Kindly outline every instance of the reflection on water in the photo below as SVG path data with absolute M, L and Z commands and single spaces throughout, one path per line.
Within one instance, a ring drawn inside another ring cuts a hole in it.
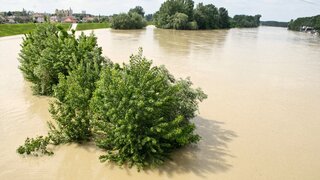
M 178 55 L 183 56 L 189 55 L 193 53 L 197 53 L 199 54 L 203 52 L 206 54 L 206 52 L 212 52 L 213 49 L 218 51 L 219 49 L 223 48 L 224 43 L 228 35 L 229 30 L 209 31 L 182 31 L 172 30 L 158 29 L 154 29 L 153 32 L 154 39 L 158 42 L 162 50 L 171 55 L 176 56 Z
M 18 36 L 0 39 L 0 128 L 1 132 L 0 141 L 0 179 L 166 179 L 170 178 L 179 180 L 192 179 L 297 179 L 319 180 L 320 175 L 319 171 L 320 165 L 320 137 L 319 133 L 320 125 L 320 38 L 304 33 L 288 31 L 284 28 L 263 27 L 250 29 L 239 29 L 204 31 L 181 31 L 156 29 L 152 25 L 143 30 L 117 30 L 105 29 L 95 30 L 99 45 L 103 48 L 103 54 L 116 62 L 127 62 L 130 55 L 143 46 L 145 56 L 154 60 L 154 64 L 164 64 L 177 78 L 190 76 L 195 86 L 199 86 L 207 93 L 209 98 L 200 104 L 200 116 L 194 119 L 198 133 L 203 137 L 198 145 L 190 146 L 173 153 L 172 159 L 159 169 L 151 169 L 138 173 L 135 169 L 121 168 L 111 163 L 100 164 L 98 157 L 104 152 L 91 144 L 71 144 L 55 147 L 55 155 L 51 157 L 19 157 L 14 150 L 28 137 L 46 134 L 47 129 L 46 122 L 51 119 L 48 109 L 48 98 L 33 96 L 28 84 L 23 79 L 18 67 L 17 59 L 22 39 Z M 88 34 L 92 31 L 84 31 Z
M 201 177 L 206 177 L 206 174 L 211 173 L 217 173 L 226 171 L 233 166 L 227 162 L 226 157 L 232 157 L 228 149 L 228 143 L 233 140 L 236 136 L 235 132 L 228 130 L 223 129 L 221 126 L 223 123 L 217 121 L 204 119 L 200 117 L 196 117 L 194 121 L 197 127 L 197 132 L 202 138 L 202 139 L 198 146 L 190 146 L 178 151 L 173 154 L 173 160 L 167 162 L 164 166 L 159 169 L 159 174 L 168 174 L 170 178 L 174 174 L 185 174 L 191 172 Z

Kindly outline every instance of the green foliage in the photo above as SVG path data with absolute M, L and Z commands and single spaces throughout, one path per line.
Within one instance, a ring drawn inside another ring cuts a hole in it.
M 195 21 L 197 22 L 199 29 L 215 29 L 219 28 L 219 12 L 217 8 L 213 5 L 212 4 L 204 5 L 202 4 L 204 3 L 199 3 L 196 8 L 194 14 Z
M 145 27 L 146 26 L 146 22 L 144 18 L 139 14 L 135 12 L 131 12 L 133 13 L 121 13 L 113 16 L 111 20 L 111 27 L 115 29 L 141 29 Z
M 19 146 L 19 147 L 17 150 L 18 153 L 21 154 L 25 154 L 29 155 L 32 154 L 36 156 L 40 155 L 38 154 L 52 155 L 53 153 L 53 152 L 48 150 L 47 147 L 50 142 L 50 140 L 49 136 L 47 137 L 39 136 L 36 138 L 28 138 L 25 140 L 25 144 L 23 146 Z
M 52 86 L 58 83 L 58 74 L 60 73 L 67 74 L 68 63 L 72 56 L 72 50 L 75 46 L 76 43 L 72 37 L 74 35 L 70 35 L 60 27 L 60 28 L 52 24 L 41 24 L 31 33 L 26 35 L 22 44 L 22 48 L 20 54 L 20 63 L 21 63 L 19 67 L 23 74 L 26 80 L 32 82 L 33 86 L 33 90 L 35 94 L 44 95 L 51 95 L 53 91 L 52 90 Z
M 163 3 L 158 11 L 154 15 L 155 25 L 160 28 L 173 29 L 189 29 L 193 30 L 198 29 L 210 29 L 225 28 L 229 28 L 230 26 L 228 11 L 224 8 L 217 9 L 213 4 L 204 5 L 203 3 L 199 3 L 194 10 L 194 2 L 191 0 L 168 0 Z M 187 18 L 187 22 L 185 22 L 186 16 Z M 182 14 L 187 15 L 182 17 Z
M 173 16 L 172 17 L 172 22 L 171 20 L 172 26 L 175 29 L 187 29 L 188 27 L 188 16 L 186 14 L 182 13 L 177 13 Z
M 102 66 L 105 62 L 105 59 L 101 56 L 102 52 L 101 48 L 97 46 L 96 38 L 93 34 L 90 36 L 85 36 L 83 33 L 79 38 L 78 52 L 80 57 L 79 61 L 74 55 L 74 59 L 71 65 L 71 69 L 68 76 L 61 74 L 59 76 L 59 84 L 54 89 L 54 96 L 57 100 L 52 104 L 51 103 L 50 111 L 54 120 L 56 121 L 58 128 L 65 137 L 65 139 L 71 142 L 77 142 L 86 141 L 91 138 L 89 103 L 92 93 L 95 89 L 95 83 L 99 78 L 100 71 Z
M 174 28 L 172 24 L 172 20 L 174 15 L 177 13 L 182 13 L 188 16 L 188 21 L 192 20 L 193 16 L 193 10 L 194 2 L 191 0 L 166 0 L 161 6 L 159 10 L 159 11 L 156 12 L 154 16 L 155 23 L 157 27 L 162 28 L 170 29 Z
M 142 51 L 137 55 L 130 56 L 130 64 L 123 64 L 123 67 L 116 65 L 112 67 L 108 66 L 102 71 L 100 80 L 99 80 L 90 105 L 93 113 L 93 120 L 92 124 L 96 143 L 98 146 L 107 150 L 107 154 L 100 157 L 101 161 L 112 161 L 116 162 L 120 165 L 126 163 L 130 166 L 136 165 L 140 169 L 144 167 L 155 166 L 162 164 L 167 159 L 170 152 L 175 149 L 198 141 L 200 137 L 194 133 L 195 125 L 188 120 L 194 117 L 198 107 L 198 103 L 207 97 L 200 89 L 191 89 L 191 80 L 175 80 L 163 66 L 159 67 L 152 67 L 152 62 L 142 56 Z
M 245 28 L 258 27 L 260 25 L 260 21 L 261 15 L 250 16 L 246 15 L 235 15 L 233 19 L 233 23 L 234 27 Z
M 228 11 L 224 8 L 219 8 L 219 27 L 224 29 L 226 28 L 230 28 L 230 25 Z
M 142 7 L 141 6 L 137 6 L 134 8 L 130 9 L 128 13 L 130 14 L 131 13 L 136 13 L 142 16 L 143 18 L 145 13 Z
M 69 63 L 68 75 L 64 75 L 63 73 L 59 73 L 59 83 L 54 88 L 54 96 L 56 99 L 51 105 L 49 110 L 56 123 L 49 123 L 49 131 L 48 136 L 44 137 L 41 136 L 34 139 L 27 139 L 24 145 L 20 146 L 17 151 L 21 154 L 29 154 L 32 152 L 38 152 L 49 155 L 53 153 L 53 152 L 47 150 L 47 145 L 52 144 L 56 145 L 62 143 L 87 141 L 91 139 L 92 136 L 90 124 L 89 103 L 92 96 L 92 93 L 95 89 L 95 82 L 98 80 L 101 68 L 108 62 L 101 56 L 102 52 L 101 48 L 97 46 L 97 38 L 92 34 L 88 36 L 81 34 L 78 39 L 73 38 L 77 43 L 77 48 L 73 50 L 71 59 Z
M 153 20 L 153 14 L 147 14 L 145 17 L 146 21 L 148 22 L 152 22 Z
M 85 50 L 82 50 L 81 38 L 77 41 L 73 34 L 68 34 L 62 27 L 51 24 L 41 24 L 31 33 L 26 35 L 22 44 L 22 48 L 20 54 L 20 68 L 26 80 L 32 82 L 32 88 L 34 93 L 40 95 L 52 95 L 53 91 L 53 86 L 58 84 L 59 80 L 58 76 L 60 73 L 64 75 L 68 75 L 71 60 L 73 59 L 80 60 L 83 56 L 82 52 L 93 52 L 96 45 L 96 42 L 90 39 L 91 45 L 87 46 Z
M 24 144 L 17 149 L 18 154 L 36 155 L 43 154 L 52 156 L 53 152 L 49 149 L 50 145 L 56 145 L 73 142 L 79 143 L 87 141 L 94 140 L 97 146 L 106 150 L 107 154 L 100 156 L 101 161 L 112 161 L 122 165 L 137 166 L 139 170 L 145 167 L 152 167 L 160 165 L 169 157 L 170 152 L 176 149 L 199 141 L 200 137 L 195 132 L 195 125 L 189 121 L 195 117 L 199 103 L 207 97 L 201 89 L 193 89 L 190 79 L 175 79 L 164 66 L 153 66 L 151 61 L 142 56 L 142 50 L 136 55 L 131 55 L 129 64 L 114 64 L 102 57 L 102 50 L 97 44 L 97 39 L 92 33 L 89 37 L 82 34 L 77 38 L 72 34 L 70 35 L 53 25 L 46 24 L 24 39 L 21 64 L 22 71 L 31 82 L 38 83 L 33 78 L 41 81 L 40 85 L 48 92 L 51 87 L 55 99 L 49 109 L 54 121 L 48 123 L 50 131 L 46 136 L 39 136 L 35 138 L 27 138 Z M 196 22 L 189 23 L 187 14 L 177 13 L 173 22 L 177 28 L 192 26 L 197 27 Z M 57 75 L 56 83 L 51 81 L 53 75 Z M 34 57 L 30 57 L 32 52 L 36 53 Z M 130 14 L 133 15 L 142 16 L 136 13 Z M 45 42 L 40 42 L 41 36 Z M 46 77 L 43 72 L 47 72 Z
M 188 22 L 188 29 L 193 30 L 195 30 L 199 29 L 198 26 L 197 22 L 195 21 L 191 21 L 193 22 Z
M 299 31 L 302 26 L 307 26 L 312 27 L 316 30 L 320 31 L 320 15 L 316 15 L 318 16 L 306 17 L 299 18 L 295 20 L 291 20 L 288 26 L 288 29 L 291 30 Z

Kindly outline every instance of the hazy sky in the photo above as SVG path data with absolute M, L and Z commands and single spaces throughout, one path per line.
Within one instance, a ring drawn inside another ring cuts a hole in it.
M 21 10 L 23 8 L 37 12 L 44 12 L 53 13 L 56 8 L 61 9 L 66 9 L 70 7 L 76 12 L 80 12 L 85 9 L 87 13 L 95 14 L 108 15 L 121 12 L 127 12 L 132 7 L 139 5 L 143 7 L 147 13 L 153 13 L 158 10 L 161 4 L 164 0 L 44 0 L 0 0 L 0 11 L 17 10 Z M 202 2 L 206 4 L 211 3 L 219 7 L 224 7 L 228 9 L 230 16 L 237 14 L 247 14 L 249 15 L 262 14 L 262 20 L 269 20 L 288 21 L 295 18 L 320 14 L 320 0 L 195 0 L 195 3 Z

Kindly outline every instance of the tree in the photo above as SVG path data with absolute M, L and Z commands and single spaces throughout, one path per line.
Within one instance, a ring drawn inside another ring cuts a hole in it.
M 166 0 L 161 6 L 159 10 L 155 13 L 154 18 L 156 26 L 162 28 L 173 28 L 171 21 L 172 21 L 173 17 L 176 13 L 182 13 L 187 15 L 188 17 L 188 21 L 191 21 L 193 18 L 193 10 L 194 2 L 191 0 Z
M 134 12 L 132 13 L 121 13 L 113 16 L 111 20 L 111 27 L 115 29 L 141 29 L 145 27 L 146 26 L 146 22 L 142 16 L 139 14 Z
M 172 27 L 175 29 L 188 29 L 188 16 L 186 14 L 182 13 L 176 13 L 172 18 Z
M 89 102 L 92 96 L 92 93 L 95 89 L 95 83 L 99 78 L 100 71 L 106 62 L 102 55 L 102 49 L 98 47 L 96 37 L 92 34 L 88 36 L 81 34 L 77 41 L 79 42 L 77 52 L 79 59 L 74 59 L 78 56 L 74 56 L 72 61 L 70 63 L 70 71 L 66 77 L 63 73 L 59 75 L 59 83 L 54 89 L 54 96 L 57 100 L 52 103 L 50 108 L 50 112 L 57 125 L 54 129 L 58 129 L 66 141 L 71 142 L 77 142 L 86 141 L 91 138 L 90 118 L 89 107 Z
M 27 34 L 22 44 L 22 48 L 20 54 L 20 69 L 23 73 L 25 79 L 32 82 L 32 88 L 34 93 L 40 95 L 47 95 L 51 96 L 53 92 L 53 87 L 58 84 L 59 80 L 58 74 L 68 75 L 70 67 L 70 62 L 75 59 L 79 60 L 83 58 L 85 54 L 89 54 L 95 51 L 97 45 L 95 41 L 88 39 L 90 46 L 86 46 L 85 51 L 81 49 L 83 45 L 81 37 L 78 41 L 73 34 L 69 34 L 61 27 L 49 23 L 45 23 L 37 26 L 33 33 Z
M 137 6 L 134 8 L 130 9 L 128 13 L 130 14 L 131 13 L 136 13 L 142 16 L 143 18 L 145 13 L 142 7 L 141 6 Z
M 239 28 L 243 27 L 247 28 L 252 27 L 258 27 L 260 25 L 260 21 L 261 15 L 250 16 L 246 15 L 235 15 L 233 19 L 234 26 L 237 27 L 241 27 Z
M 99 78 L 101 68 L 106 65 L 110 65 L 101 55 L 102 49 L 97 46 L 96 37 L 92 34 L 88 36 L 81 34 L 79 38 L 74 40 L 78 43 L 78 48 L 73 50 L 73 54 L 68 71 L 68 75 L 59 74 L 59 83 L 54 88 L 54 94 L 55 100 L 51 105 L 49 110 L 53 117 L 54 123 L 49 123 L 49 128 L 50 130 L 47 136 L 39 136 L 35 138 L 27 138 L 24 145 L 20 146 L 17 151 L 21 154 L 36 154 L 40 153 L 49 155 L 54 154 L 46 148 L 50 144 L 54 145 L 71 142 L 81 142 L 90 140 L 92 137 L 90 121 L 91 119 L 89 108 L 89 102 L 95 89 L 95 83 Z
M 153 14 L 147 14 L 145 17 L 146 21 L 150 21 L 148 22 L 153 21 Z
M 295 20 L 291 20 L 288 26 L 288 29 L 291 30 L 300 31 L 300 28 L 304 26 L 307 26 L 312 27 L 316 30 L 320 31 L 320 15 L 315 16 L 309 17 L 298 18 Z
M 152 62 L 142 56 L 142 51 L 137 55 L 131 56 L 129 64 L 125 64 L 121 67 L 117 65 L 103 69 L 100 80 L 98 81 L 97 86 L 90 104 L 93 114 L 92 122 L 96 144 L 107 151 L 106 155 L 100 157 L 100 161 L 114 161 L 121 165 L 126 163 L 130 166 L 135 165 L 140 169 L 144 167 L 155 166 L 162 164 L 168 158 L 168 154 L 175 149 L 198 141 L 200 137 L 194 132 L 196 126 L 188 120 L 194 117 L 198 107 L 198 103 L 207 97 L 200 89 L 191 89 L 191 80 L 176 80 L 163 66 L 157 67 L 152 67 Z
M 228 11 L 224 8 L 219 8 L 219 27 L 224 29 L 226 28 L 230 28 L 230 25 Z
M 26 35 L 22 43 L 22 48 L 19 57 L 20 64 L 19 69 L 23 72 L 24 78 L 32 83 L 32 88 L 34 93 L 40 95 L 52 95 L 53 90 L 52 87 L 58 83 L 58 74 L 61 73 L 67 75 L 68 71 L 68 65 L 71 58 L 72 60 L 72 52 L 76 45 L 76 41 L 74 40 L 73 35 L 69 35 L 62 27 L 58 27 L 52 24 L 40 24 L 42 25 L 37 25 L 36 29 L 31 33 Z
M 199 29 L 215 29 L 219 28 L 219 14 L 218 10 L 213 4 L 203 5 L 203 3 L 199 3 L 196 8 L 194 14 L 194 18 L 198 25 Z

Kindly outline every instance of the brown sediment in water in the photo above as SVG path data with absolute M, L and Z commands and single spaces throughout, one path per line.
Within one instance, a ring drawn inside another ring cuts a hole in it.
M 185 77 L 190 76 L 195 85 L 201 87 L 210 97 L 200 105 L 200 115 L 194 119 L 199 134 L 203 137 L 198 145 L 187 147 L 172 154 L 173 161 L 168 161 L 162 168 L 143 171 L 139 173 L 134 169 L 121 168 L 112 164 L 99 162 L 98 158 L 103 152 L 91 144 L 78 145 L 72 144 L 55 147 L 55 155 L 51 157 L 21 157 L 15 151 L 18 146 L 23 143 L 26 137 L 33 137 L 46 134 L 47 128 L 46 121 L 51 120 L 48 110 L 48 98 L 33 96 L 28 83 L 23 80 L 22 74 L 18 68 L 19 63 L 17 59 L 22 40 L 21 36 L 0 38 L 0 128 L 1 132 L 0 141 L 0 179 L 165 179 L 294 179 L 320 180 L 320 130 L 320 39 L 311 35 L 288 31 L 282 28 L 263 27 L 256 29 L 240 29 L 205 31 L 179 31 L 155 29 L 149 26 L 146 30 L 121 31 L 106 29 L 95 30 L 99 44 L 103 49 L 103 53 L 117 63 L 127 62 L 129 55 L 137 51 L 138 47 L 144 47 L 144 54 L 158 65 L 163 64 L 177 77 Z

